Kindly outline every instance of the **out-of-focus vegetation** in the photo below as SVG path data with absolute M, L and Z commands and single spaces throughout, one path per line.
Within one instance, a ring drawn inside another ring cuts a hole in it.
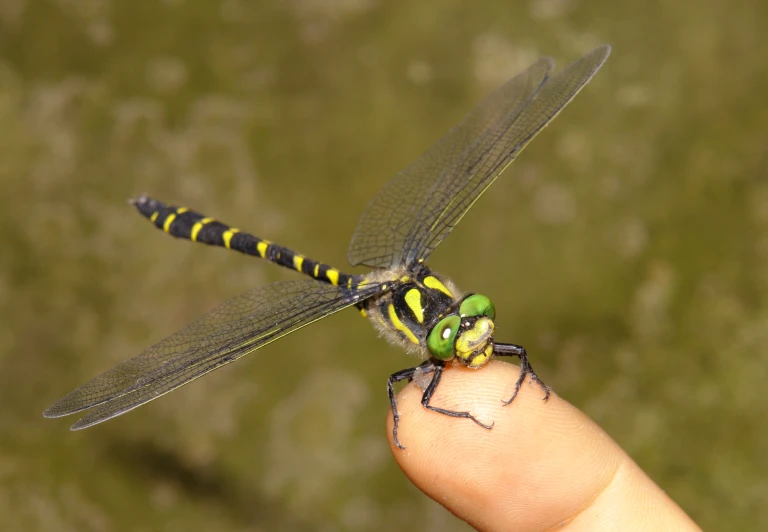
M 72 388 L 155 342 L 239 291 L 292 275 L 252 258 L 167 238 L 138 216 L 124 201 L 142 192 L 181 203 L 333 264 L 344 266 L 347 241 L 365 204 L 386 180 L 435 141 L 482 96 L 542 55 L 553 54 L 562 65 L 603 41 L 615 47 L 608 64 L 572 105 L 534 142 L 433 256 L 432 267 L 452 276 L 461 287 L 494 296 L 500 339 L 525 344 L 540 375 L 560 394 L 597 420 L 706 530 L 768 529 L 768 393 L 768 67 L 768 3 L 760 0 L 630 1 L 424 2 L 362 0 L 254 2 L 242 0 L 1 0 L 0 5 L 0 499 L 0 530 L 465 530 L 463 524 L 411 487 L 389 456 L 385 431 L 385 378 L 415 360 L 386 344 L 352 311 L 329 318 L 124 417 L 78 434 L 66 431 L 70 420 L 44 421 L 41 411 Z

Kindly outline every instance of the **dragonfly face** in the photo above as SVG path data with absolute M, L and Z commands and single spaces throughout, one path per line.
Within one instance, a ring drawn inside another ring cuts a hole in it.
M 460 362 L 468 367 L 477 368 L 483 366 L 493 356 L 493 344 L 495 309 L 489 298 L 479 294 L 471 294 L 464 298 L 456 312 L 441 319 L 429 332 L 427 343 L 430 354 L 443 362 L 456 358 Z

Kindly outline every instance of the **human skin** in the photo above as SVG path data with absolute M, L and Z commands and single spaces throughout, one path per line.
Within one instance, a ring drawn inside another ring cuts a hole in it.
M 495 424 L 491 430 L 486 430 L 465 419 L 456 419 L 427 410 L 420 403 L 422 391 L 415 383 L 408 384 L 396 397 L 400 418 L 398 437 L 406 450 L 397 449 L 392 440 L 392 414 L 388 419 L 391 450 L 401 468 L 413 483 L 433 499 L 477 529 L 485 531 L 534 531 L 555 529 L 566 531 L 687 531 L 700 529 L 629 457 L 605 432 L 583 413 L 553 393 L 547 402 L 543 402 L 543 390 L 528 379 L 512 404 L 503 407 L 502 400 L 510 395 L 521 370 L 514 365 L 494 360 L 478 371 L 454 366 L 446 369 L 431 404 L 454 410 L 468 410 L 482 422 Z

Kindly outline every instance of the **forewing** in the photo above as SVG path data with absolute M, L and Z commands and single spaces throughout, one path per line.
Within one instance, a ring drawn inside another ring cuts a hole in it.
M 314 280 L 301 280 L 276 283 L 248 291 L 224 303 L 206 315 L 135 357 L 116 366 L 70 393 L 44 412 L 45 417 L 58 417 L 93 408 L 90 412 L 72 426 L 72 430 L 82 429 L 122 414 L 196 379 L 318 319 L 382 292 L 382 284 L 370 283 L 354 290 L 324 284 Z
M 359 221 L 348 250 L 348 258 L 351 264 L 385 268 L 404 265 L 404 254 L 406 242 L 414 227 L 423 223 L 424 207 L 435 201 L 435 196 L 441 194 L 439 184 L 450 180 L 471 154 L 473 145 L 503 116 L 509 121 L 514 120 L 546 79 L 553 66 L 552 59 L 543 58 L 493 92 L 468 113 L 460 124 L 451 130 L 410 165 L 390 180 L 369 203 Z
M 410 266 L 427 258 L 432 251 L 450 232 L 472 205 L 536 134 L 547 125 L 593 76 L 610 54 L 610 47 L 606 45 L 595 49 L 553 77 L 548 77 L 554 64 L 550 58 L 542 59 L 495 91 L 468 114 L 464 121 L 407 168 L 392 179 L 369 204 L 359 222 L 348 252 L 349 261 L 355 265 L 361 263 L 376 267 Z

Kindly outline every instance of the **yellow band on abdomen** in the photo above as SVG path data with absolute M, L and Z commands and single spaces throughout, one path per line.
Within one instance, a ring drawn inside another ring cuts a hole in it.
M 166 219 L 164 222 L 163 226 L 163 230 L 167 233 L 169 233 L 171 224 L 176 217 L 176 214 L 170 214 Z

